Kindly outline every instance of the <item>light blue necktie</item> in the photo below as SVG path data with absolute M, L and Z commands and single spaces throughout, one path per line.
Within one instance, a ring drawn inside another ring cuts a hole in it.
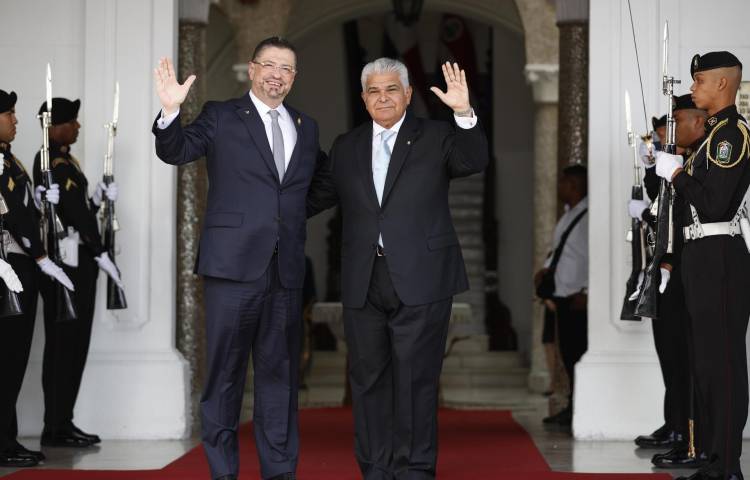
M 382 204 L 382 198 L 388 169 L 392 152 L 388 144 L 389 139 L 397 132 L 385 130 L 380 133 L 381 141 L 377 154 L 372 163 L 373 179 L 374 184 L 379 204 Z M 382 234 L 381 234 L 378 241 L 381 246 L 383 246 Z

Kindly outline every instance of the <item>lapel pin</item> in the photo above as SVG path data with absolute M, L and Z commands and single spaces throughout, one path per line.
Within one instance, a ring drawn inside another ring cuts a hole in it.
M 249 115 L 250 111 L 249 110 L 245 110 L 245 113 Z

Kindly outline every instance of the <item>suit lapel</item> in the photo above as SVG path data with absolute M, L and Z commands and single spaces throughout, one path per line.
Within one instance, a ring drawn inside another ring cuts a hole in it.
M 278 173 L 273 158 L 271 148 L 269 144 L 264 125 L 256 108 L 248 94 L 238 99 L 236 112 L 246 127 L 257 148 L 266 164 L 278 181 L 279 180 Z
M 360 172 L 360 178 L 363 183 L 365 194 L 376 207 L 379 208 L 377 196 L 373 180 L 372 165 L 372 137 L 373 133 L 372 122 L 367 122 L 362 128 L 356 143 L 356 157 Z
M 390 161 L 385 182 L 382 200 L 382 205 L 384 206 L 399 174 L 406 160 L 411 149 L 412 144 L 419 134 L 419 122 L 412 115 L 407 113 L 406 117 L 397 135 Z
M 293 122 L 297 132 L 297 137 L 293 151 L 288 165 L 285 172 L 284 179 L 282 183 L 286 183 L 288 179 L 292 177 L 299 165 L 301 153 L 303 149 L 304 135 L 303 130 L 307 127 L 306 122 L 303 122 L 300 114 L 295 110 L 285 104 L 285 106 Z

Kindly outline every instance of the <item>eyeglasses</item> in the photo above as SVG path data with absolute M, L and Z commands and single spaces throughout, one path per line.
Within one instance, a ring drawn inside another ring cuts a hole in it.
M 265 70 L 270 71 L 277 71 L 283 74 L 288 76 L 292 75 L 297 72 L 294 67 L 287 65 L 277 65 L 271 62 L 258 62 L 254 60 L 250 62 L 260 66 Z

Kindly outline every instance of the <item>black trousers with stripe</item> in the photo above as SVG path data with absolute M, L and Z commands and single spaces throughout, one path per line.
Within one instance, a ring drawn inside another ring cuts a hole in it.
M 688 242 L 683 252 L 683 283 L 693 331 L 693 345 L 697 396 L 700 404 L 699 411 L 707 417 L 700 422 L 706 433 L 700 437 L 706 440 L 705 450 L 713 461 L 709 469 L 714 473 L 727 476 L 740 471 L 740 460 L 742 445 L 742 434 L 748 415 L 748 380 L 745 339 L 750 315 L 750 295 L 747 290 L 750 283 L 750 256 L 741 236 L 712 236 Z

